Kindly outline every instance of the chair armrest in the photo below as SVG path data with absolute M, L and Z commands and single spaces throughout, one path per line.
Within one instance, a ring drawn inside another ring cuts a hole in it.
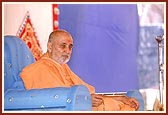
M 77 86 L 69 87 L 63 87 L 51 88 L 41 89 L 23 90 L 18 90 L 14 89 L 10 90 L 9 89 L 7 93 L 5 93 L 4 102 L 4 109 L 8 110 L 9 109 L 33 109 L 56 108 L 66 108 L 66 110 L 72 110 L 87 109 L 91 109 L 91 98 L 88 90 L 85 86 L 81 85 L 75 85 Z M 79 107 L 75 105 L 78 104 L 76 105 L 83 103 L 84 106 L 88 105 L 88 107 L 84 108 L 79 108 Z M 73 107 L 70 106 L 75 106 Z

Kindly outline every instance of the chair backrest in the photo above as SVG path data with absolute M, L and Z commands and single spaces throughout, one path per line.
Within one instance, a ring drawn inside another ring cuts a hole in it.
M 4 92 L 9 89 L 19 88 L 23 89 L 24 87 L 23 83 L 20 77 L 20 73 L 24 67 L 34 62 L 35 62 L 35 60 L 31 52 L 28 47 L 23 40 L 15 36 L 10 35 L 6 35 L 5 37 L 4 35 Z

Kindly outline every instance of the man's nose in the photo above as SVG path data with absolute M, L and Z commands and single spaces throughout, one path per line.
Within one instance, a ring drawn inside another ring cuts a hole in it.
M 70 54 L 71 50 L 70 51 L 69 47 L 67 47 L 63 50 L 68 54 Z

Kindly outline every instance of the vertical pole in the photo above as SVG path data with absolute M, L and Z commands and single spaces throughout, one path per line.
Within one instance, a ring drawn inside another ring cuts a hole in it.
M 158 66 L 159 66 L 158 70 L 159 84 L 159 91 L 160 103 L 163 104 L 163 45 L 162 44 L 163 36 L 158 36 L 155 38 L 158 43 Z

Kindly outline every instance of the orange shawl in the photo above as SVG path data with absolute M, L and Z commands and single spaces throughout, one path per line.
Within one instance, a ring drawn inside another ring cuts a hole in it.
M 84 85 L 89 89 L 90 93 L 95 93 L 95 91 L 94 87 L 86 83 L 82 80 L 74 73 L 71 70 L 68 66 L 67 64 L 61 65 L 50 58 L 49 58 L 47 53 L 45 53 L 40 60 L 37 61 L 37 62 L 30 65 L 24 68 L 21 73 L 20 76 L 24 82 L 25 88 L 29 90 L 30 89 L 45 88 L 62 87 L 69 87 L 75 84 L 76 85 Z

